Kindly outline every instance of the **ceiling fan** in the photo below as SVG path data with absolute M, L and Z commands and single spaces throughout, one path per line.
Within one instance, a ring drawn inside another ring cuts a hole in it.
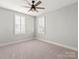
M 38 1 L 37 4 L 35 0 L 32 0 L 32 2 L 31 4 L 28 0 L 24 0 L 28 3 L 29 6 L 23 6 L 26 8 L 30 8 L 29 11 L 34 11 L 38 12 L 37 8 L 38 9 L 46 9 L 43 7 L 38 7 L 38 4 L 39 6 L 42 2 L 43 1 Z

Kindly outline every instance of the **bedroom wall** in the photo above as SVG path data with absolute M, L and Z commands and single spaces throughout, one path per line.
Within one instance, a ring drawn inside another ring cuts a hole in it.
M 34 17 L 27 15 L 25 15 L 21 13 L 9 10 L 4 8 L 0 8 L 0 44 L 6 43 L 13 42 L 21 40 L 30 40 L 30 38 L 33 38 L 34 30 Z M 26 17 L 26 22 L 25 20 L 26 24 L 26 33 L 24 34 L 19 34 L 21 35 L 17 34 L 19 35 L 15 35 L 14 31 L 15 27 L 14 29 L 15 23 L 14 22 L 15 18 L 13 17 L 17 14 L 22 15 Z
M 42 40 L 47 40 L 47 41 L 56 42 L 56 43 L 64 45 L 70 47 L 78 49 L 77 48 L 78 42 L 77 44 L 78 40 L 78 32 L 77 34 L 78 30 L 77 31 L 78 27 L 77 29 L 78 19 L 77 20 L 78 17 L 77 13 L 78 13 L 77 9 L 78 11 L 77 7 L 78 9 L 77 4 L 78 3 L 74 3 L 74 4 L 66 6 L 57 10 L 50 12 L 44 15 L 45 17 L 46 26 L 45 29 L 45 39 L 44 38 L 44 36 Z

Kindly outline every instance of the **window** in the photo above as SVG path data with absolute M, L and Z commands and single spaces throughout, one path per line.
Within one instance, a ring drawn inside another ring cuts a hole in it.
M 45 20 L 44 16 L 40 16 L 42 17 L 39 17 L 37 21 L 39 22 L 37 22 L 38 24 L 37 28 L 38 26 L 38 33 L 39 33 L 43 34 L 45 29 Z
M 25 33 L 25 17 L 24 16 L 16 15 L 15 16 L 15 34 L 21 34 Z

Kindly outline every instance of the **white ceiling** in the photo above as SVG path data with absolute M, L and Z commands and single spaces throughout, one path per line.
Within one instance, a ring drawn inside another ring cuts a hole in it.
M 46 7 L 45 8 L 45 10 L 37 10 L 40 12 L 36 13 L 38 12 L 28 12 L 29 8 L 25 8 L 22 6 L 27 5 L 29 4 L 25 3 L 25 1 L 23 0 L 0 0 L 0 7 L 8 8 L 9 9 L 20 12 L 34 16 L 36 16 L 40 14 L 50 12 L 48 11 L 53 11 L 64 6 L 69 5 L 73 3 L 77 2 L 77 0 L 41 0 L 42 2 L 42 4 L 38 6 Z M 30 2 L 33 0 L 28 0 Z

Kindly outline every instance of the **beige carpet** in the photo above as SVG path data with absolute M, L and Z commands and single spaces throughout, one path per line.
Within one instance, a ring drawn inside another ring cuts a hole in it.
M 50 44 L 37 40 L 32 40 L 30 41 L 17 44 L 4 47 L 0 48 L 0 59 L 77 59 L 77 53 L 78 52 L 67 49 L 54 45 Z

